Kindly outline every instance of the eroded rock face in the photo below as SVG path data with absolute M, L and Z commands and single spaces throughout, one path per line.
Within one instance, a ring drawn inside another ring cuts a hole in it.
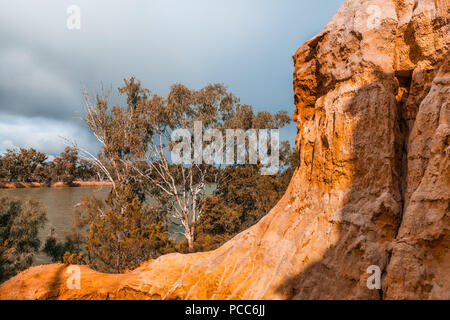
M 299 150 L 300 164 L 284 197 L 259 223 L 237 236 L 215 251 L 185 255 L 170 254 L 148 262 L 130 273 L 121 275 L 101 274 L 81 265 L 81 289 L 69 289 L 66 283 L 70 274 L 65 265 L 57 264 L 33 267 L 12 278 L 0 287 L 1 299 L 304 299 L 357 299 L 450 298 L 450 173 L 449 169 L 450 115 L 449 99 L 450 93 L 448 0 L 378 0 L 368 1 L 350 0 L 345 2 L 333 19 L 320 34 L 307 42 L 295 53 L 294 88 L 296 108 L 294 115 L 298 130 L 296 142 Z M 382 290 L 369 290 L 367 286 L 367 268 L 373 264 L 382 270 Z

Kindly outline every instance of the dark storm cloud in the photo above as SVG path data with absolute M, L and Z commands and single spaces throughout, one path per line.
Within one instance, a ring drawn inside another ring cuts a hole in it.
M 54 154 L 64 148 L 58 135 L 69 135 L 83 145 L 93 149 L 97 146 L 78 117 L 83 114 L 82 86 L 92 93 L 97 92 L 101 82 L 107 87 L 118 88 L 123 78 L 134 75 L 155 93 L 165 95 L 172 83 L 181 82 L 192 88 L 199 88 L 211 82 L 222 82 L 241 98 L 242 103 L 254 105 L 257 110 L 293 110 L 292 85 L 292 55 L 301 44 L 322 29 L 344 0 L 302 1 L 216 0 L 178 1 L 174 0 L 132 1 L 105 0 L 49 1 L 0 0 L 0 152 L 10 146 L 33 146 Z M 81 30 L 67 30 L 67 6 L 77 4 L 81 9 Z M 282 138 L 288 138 L 293 142 L 296 130 L 293 125 L 282 131 Z
M 66 79 L 49 68 L 43 63 L 35 61 L 33 56 L 27 52 L 16 49 L 0 52 L 0 113 L 16 115 L 21 115 L 27 117 L 46 117 L 60 119 L 66 119 L 71 116 L 74 110 L 72 107 L 77 103 L 79 99 L 76 93 L 75 87 Z
M 83 147 L 91 151 L 96 150 L 99 146 L 82 124 L 70 121 L 54 120 L 40 117 L 34 118 L 4 115 L 0 119 L 0 153 L 9 149 L 22 148 L 34 148 L 47 154 L 52 155 L 58 155 L 70 142 L 65 139 L 74 139 L 83 144 Z

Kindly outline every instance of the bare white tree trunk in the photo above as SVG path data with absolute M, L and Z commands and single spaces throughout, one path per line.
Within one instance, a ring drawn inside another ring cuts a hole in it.
M 198 165 L 191 163 L 188 167 L 180 166 L 181 174 L 181 181 L 177 182 L 168 160 L 165 154 L 164 149 L 163 139 L 160 135 L 160 141 L 159 145 L 153 145 L 149 146 L 149 154 L 147 157 L 147 162 L 149 169 L 146 173 L 140 173 L 148 179 L 163 192 L 171 197 L 176 204 L 174 211 L 170 213 L 171 217 L 180 223 L 183 229 L 181 233 L 188 243 L 188 248 L 192 251 L 195 238 L 195 223 L 201 215 L 201 203 L 205 197 L 206 177 L 206 168 L 202 169 Z

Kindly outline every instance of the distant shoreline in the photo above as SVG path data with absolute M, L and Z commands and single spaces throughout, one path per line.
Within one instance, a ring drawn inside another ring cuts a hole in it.
M 54 183 L 49 186 L 44 183 L 34 182 L 0 182 L 0 189 L 10 189 L 31 188 L 48 188 L 46 187 L 55 188 L 60 188 L 81 187 L 85 187 L 108 186 L 112 186 L 111 182 L 107 181 L 74 181 L 71 185 L 67 185 L 62 182 L 58 182 Z

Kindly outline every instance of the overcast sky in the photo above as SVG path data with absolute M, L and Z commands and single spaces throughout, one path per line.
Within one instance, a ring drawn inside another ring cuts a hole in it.
M 291 116 L 294 110 L 292 87 L 293 54 L 302 43 L 321 31 L 335 13 L 344 0 L 294 0 L 290 1 L 232 0 L 177 0 L 122 1 L 102 0 L 42 1 L 0 0 L 0 152 L 13 147 L 32 147 L 51 155 L 59 153 L 64 147 L 61 136 L 75 139 L 79 145 L 94 151 L 98 146 L 80 119 L 84 106 L 81 93 L 83 86 L 91 93 L 97 93 L 101 83 L 116 90 L 125 77 L 134 76 L 155 93 L 166 96 L 172 83 L 182 83 L 195 90 L 213 82 L 223 83 L 246 104 L 251 104 L 259 111 L 288 110 Z M 81 29 L 72 31 L 67 28 L 68 8 L 73 3 L 81 8 Z M 296 130 L 294 124 L 281 131 L 281 137 L 294 142 Z

